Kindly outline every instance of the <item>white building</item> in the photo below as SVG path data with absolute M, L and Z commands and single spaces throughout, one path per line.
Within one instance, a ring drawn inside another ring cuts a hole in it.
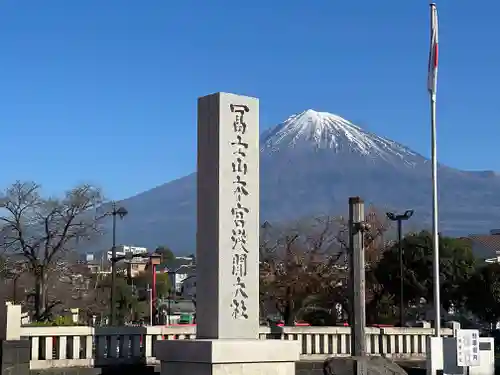
M 139 254 L 143 254 L 148 252 L 148 249 L 144 247 L 140 247 L 123 245 L 117 245 L 116 248 L 116 256 L 120 257 L 121 256 L 125 256 L 128 254 L 132 254 L 134 255 Z M 111 260 L 112 256 L 112 250 L 107 251 L 107 257 L 108 261 Z
M 182 294 L 182 291 L 185 286 L 186 282 L 190 283 L 192 279 L 196 280 L 196 266 L 194 265 L 183 265 L 176 270 L 175 275 L 175 286 L 176 292 Z

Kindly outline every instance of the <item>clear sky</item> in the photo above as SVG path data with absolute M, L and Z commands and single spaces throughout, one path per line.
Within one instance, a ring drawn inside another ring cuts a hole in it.
M 213 92 L 226 91 L 260 97 L 261 103 L 261 128 L 281 122 L 292 114 L 309 108 L 338 114 L 372 131 L 400 142 L 427 156 L 429 152 L 429 110 L 426 82 L 429 35 L 429 6 L 426 0 L 310 0 L 255 0 L 242 2 L 225 0 L 24 0 L 3 0 L 0 4 L 0 188 L 20 178 L 40 182 L 51 193 L 58 193 L 79 182 L 88 181 L 102 186 L 109 198 L 122 199 L 194 171 L 196 156 L 196 98 Z M 500 85 L 500 28 L 498 24 L 499 0 L 440 0 L 438 4 L 440 23 L 440 66 L 438 82 L 438 153 L 440 162 L 463 169 L 500 169 L 499 147 L 500 133 L 500 99 L 497 90 Z

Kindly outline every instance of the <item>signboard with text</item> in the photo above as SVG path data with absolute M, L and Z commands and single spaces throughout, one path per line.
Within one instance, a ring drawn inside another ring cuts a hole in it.
M 471 329 L 461 329 L 457 331 L 456 335 L 457 345 L 457 365 L 462 367 L 473 366 L 480 366 L 479 355 L 479 331 Z

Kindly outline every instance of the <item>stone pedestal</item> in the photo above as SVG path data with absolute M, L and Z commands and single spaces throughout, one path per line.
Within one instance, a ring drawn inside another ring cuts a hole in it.
M 31 348 L 30 341 L 26 339 L 21 340 L 21 305 L 12 305 L 9 301 L 0 307 L 0 375 L 29 375 L 30 367 L 30 360 Z
M 31 348 L 30 341 L 26 339 L 27 340 L 17 340 L 1 341 L 1 351 L 0 355 L 1 361 L 1 375 L 29 375 L 30 371 L 30 360 Z
M 444 365 L 443 354 L 443 337 L 427 337 L 426 348 L 427 357 L 426 362 L 426 375 L 434 375 L 442 373 Z
M 161 375 L 295 375 L 295 362 L 299 360 L 300 346 L 299 341 L 257 340 L 221 339 L 219 340 L 208 340 L 160 341 L 156 343 L 157 359 L 161 360 Z

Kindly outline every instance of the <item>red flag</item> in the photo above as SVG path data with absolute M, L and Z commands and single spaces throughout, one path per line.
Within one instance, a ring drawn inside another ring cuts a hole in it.
M 438 60 L 438 22 L 437 9 L 435 4 L 431 4 L 431 36 L 429 57 L 428 68 L 428 89 L 430 94 L 434 96 L 436 94 L 437 82 Z

